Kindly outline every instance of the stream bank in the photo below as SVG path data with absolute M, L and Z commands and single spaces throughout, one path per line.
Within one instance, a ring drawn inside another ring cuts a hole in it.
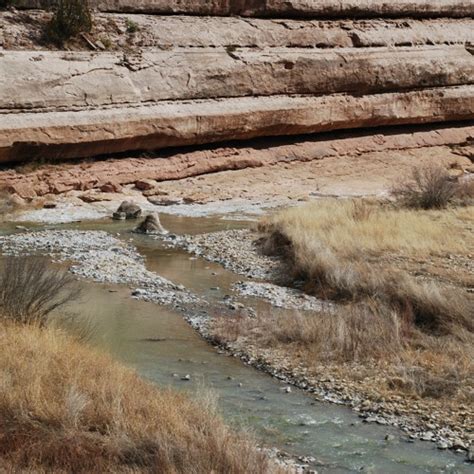
M 156 282 L 167 291 L 171 289 L 176 294 L 181 295 L 184 287 L 186 296 L 191 295 L 193 304 L 189 305 L 189 301 L 179 301 L 174 310 L 164 307 L 145 302 L 136 301 L 137 305 L 149 305 L 150 310 L 157 322 L 163 323 L 160 315 L 164 312 L 171 313 L 177 317 L 176 310 L 185 315 L 190 321 L 202 334 L 206 335 L 209 310 L 208 305 L 214 308 L 224 308 L 225 297 L 231 294 L 234 299 L 247 307 L 255 307 L 257 311 L 271 307 L 268 302 L 250 297 L 246 298 L 233 293 L 231 288 L 241 280 L 239 276 L 231 272 L 223 270 L 220 265 L 207 262 L 200 258 L 194 257 L 182 250 L 168 248 L 168 244 L 148 237 L 129 233 L 132 225 L 126 222 L 114 222 L 108 220 L 69 225 L 67 230 L 73 234 L 67 234 L 64 226 L 59 226 L 59 233 L 52 228 L 46 231 L 42 231 L 33 238 L 27 234 L 18 233 L 15 238 L 4 237 L 2 244 L 4 248 L 6 240 L 11 245 L 18 245 L 17 249 L 26 252 L 34 247 L 36 242 L 50 245 L 41 245 L 43 251 L 56 254 L 57 259 L 57 252 L 52 252 L 53 242 L 62 243 L 63 248 L 71 247 L 71 235 L 83 236 L 92 231 L 107 231 L 109 236 L 106 245 L 102 250 L 108 252 L 117 247 L 127 249 L 113 252 L 130 263 L 131 266 L 149 276 L 148 272 L 153 274 Z M 416 442 L 400 432 L 379 422 L 382 418 L 376 418 L 368 421 L 377 421 L 376 425 L 369 423 L 361 423 L 361 418 L 346 408 L 321 403 L 322 412 L 328 411 L 331 406 L 335 410 L 350 415 L 351 419 L 350 423 L 343 423 L 342 429 L 343 433 L 352 425 L 356 432 L 360 429 L 365 433 L 373 433 L 376 445 L 380 445 L 383 454 L 376 454 L 384 460 L 373 461 L 376 470 L 383 465 L 384 472 L 399 472 L 400 467 L 399 463 L 411 465 L 411 472 L 424 472 L 424 466 L 430 466 L 430 469 L 448 470 L 452 469 L 456 472 L 463 472 L 462 457 L 438 451 L 433 444 Z M 281 370 L 275 370 L 275 364 L 265 364 L 261 357 L 249 356 L 249 351 L 242 351 L 242 349 L 229 347 L 233 352 L 234 357 L 229 358 L 222 354 L 223 360 L 232 360 L 245 370 L 245 378 L 256 376 L 260 380 L 272 380 L 238 363 L 235 357 L 240 357 L 248 363 L 275 375 L 285 383 L 273 381 L 278 389 L 278 404 L 286 405 L 289 398 L 301 393 L 297 390 L 290 393 L 286 392 L 289 383 L 308 389 L 308 384 Z M 166 227 L 177 234 L 187 232 L 192 229 L 197 234 L 226 230 L 230 231 L 234 228 L 241 228 L 247 224 L 240 222 L 236 222 L 219 219 L 188 219 L 164 215 L 162 220 Z M 318 452 L 325 457 L 324 451 L 330 448 L 319 440 L 319 436 L 327 437 L 326 421 L 324 431 L 318 434 L 312 431 L 304 436 L 309 436 L 312 440 L 309 447 L 300 447 L 300 440 L 294 445 L 290 445 L 290 452 L 301 453 L 302 458 L 312 457 L 311 453 Z M 173 371 L 168 360 L 155 359 L 148 355 L 148 363 L 150 367 L 157 363 L 164 366 L 160 369 L 166 371 L 168 380 L 171 371 L 171 382 L 181 386 L 186 382 L 180 379 L 190 374 L 191 380 L 195 379 L 192 374 L 190 369 Z M 344 472 L 348 470 L 355 470 L 356 464 L 347 465 L 339 457 L 348 455 L 346 448 L 342 448 L 342 452 L 331 454 L 329 457 L 338 461 L 316 462 L 318 470 L 331 469 L 331 472 Z M 122 279 L 107 279 L 102 281 L 127 284 L 130 288 L 124 291 L 122 299 L 126 297 L 132 306 L 134 299 L 127 298 L 137 289 L 136 282 L 140 280 L 140 276 L 134 277 L 127 281 L 127 272 L 122 272 Z M 395 452 L 405 452 L 407 447 L 416 446 L 415 451 L 426 450 L 426 457 L 419 463 L 413 459 L 409 461 L 403 460 L 404 456 L 413 456 L 406 454 L 395 454 L 388 446 L 396 440 Z M 316 386 L 311 388 L 319 398 L 341 403 L 348 401 L 332 396 L 337 390 L 322 390 Z M 117 324 L 127 325 L 130 318 L 135 318 L 142 309 L 132 309 L 126 314 L 119 311 L 120 316 L 114 316 Z M 159 333 L 163 328 L 154 333 L 146 331 L 148 339 L 147 343 L 161 345 L 163 337 Z M 118 311 L 117 306 L 111 304 L 117 300 L 118 295 L 110 296 L 107 291 L 107 303 L 96 305 L 94 302 L 94 307 L 113 306 L 112 313 Z M 359 458 L 364 466 L 368 466 L 367 451 L 362 452 L 355 450 L 352 454 L 355 458 Z M 78 274 L 84 277 L 93 278 L 100 280 L 98 273 L 92 274 L 80 270 Z M 74 256 L 81 258 L 79 269 L 88 259 L 87 252 L 79 253 Z M 280 443 L 274 438 L 268 444 L 285 449 L 285 443 Z M 148 299 L 153 300 L 153 296 L 142 294 L 135 294 L 133 298 Z M 90 239 L 85 238 L 83 247 L 90 252 Z M 138 364 L 137 369 L 146 376 L 150 373 Z M 303 421 L 295 424 L 303 431 L 303 427 L 309 424 Z M 316 422 L 310 421 L 309 425 L 317 427 L 321 425 L 316 418 Z M 119 265 L 112 265 L 109 270 L 124 268 Z M 202 341 L 206 348 L 214 354 L 214 350 Z M 319 402 L 315 402 L 313 396 L 304 395 L 314 402 L 319 406 Z M 257 414 L 255 420 L 248 424 L 253 425 L 259 422 Z M 240 383 L 246 385 L 244 381 L 237 383 L 237 388 L 241 389 Z M 340 447 L 331 449 L 341 450 L 341 444 L 334 442 Z M 281 432 L 286 433 L 290 428 L 286 427 Z M 343 447 L 350 441 L 346 440 L 342 443 Z M 390 464 L 384 456 L 390 456 Z M 393 463 L 393 469 L 385 466 Z M 79 309 L 80 314 L 85 313 L 84 309 Z M 277 311 L 288 311 L 283 309 L 273 309 Z M 100 232 L 92 235 L 101 236 Z M 132 252 L 132 259 L 127 252 Z M 204 301 L 202 306 L 197 301 Z M 40 240 L 37 235 L 43 235 Z M 107 324 L 102 329 L 107 330 Z M 117 234 L 113 238 L 110 234 Z M 58 234 L 62 236 L 58 241 Z M 131 275 L 138 275 L 132 271 Z M 240 397 L 234 393 L 232 396 Z M 319 449 L 314 443 L 320 445 Z M 310 463 L 314 468 L 316 464 Z M 363 467 L 359 463 L 358 468 Z M 177 378 L 172 376 L 178 374 Z M 322 445 L 325 449 L 321 450 Z M 91 300 L 95 301 L 96 297 Z

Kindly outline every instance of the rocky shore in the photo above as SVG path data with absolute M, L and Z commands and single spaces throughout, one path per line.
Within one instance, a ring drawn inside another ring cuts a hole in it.
M 439 449 L 452 449 L 459 452 L 468 452 L 468 458 L 472 460 L 472 444 L 474 440 L 472 421 L 474 414 L 469 406 L 461 406 L 454 412 L 452 408 L 435 399 L 417 399 L 399 394 L 383 393 L 384 377 L 382 372 L 376 375 L 368 374 L 362 365 L 355 364 L 342 368 L 335 364 L 319 365 L 316 370 L 311 370 L 277 349 L 266 349 L 258 347 L 245 337 L 240 337 L 236 342 L 226 342 L 216 338 L 212 322 L 207 318 L 188 318 L 189 322 L 206 338 L 246 363 L 289 384 L 308 391 L 321 400 L 347 405 L 360 414 L 364 422 L 396 426 L 405 433 L 408 441 L 415 439 L 434 442 Z M 273 280 L 279 273 L 279 260 L 259 254 L 255 245 L 256 234 L 249 230 L 233 230 L 193 236 L 186 236 L 176 239 L 175 244 L 207 260 L 219 263 L 228 269 L 251 278 Z M 277 307 L 304 309 L 320 308 L 322 302 L 302 299 L 297 290 L 277 286 L 267 282 L 239 282 L 235 287 L 241 293 L 266 299 Z
M 225 268 L 233 272 L 250 278 L 259 279 L 274 280 L 278 278 L 281 264 L 280 259 L 263 255 L 256 252 L 255 243 L 254 244 L 255 236 L 250 229 L 237 229 L 205 234 L 176 236 L 176 238 L 166 240 L 171 246 L 181 248 L 192 254 L 205 259 L 209 261 L 219 263 Z

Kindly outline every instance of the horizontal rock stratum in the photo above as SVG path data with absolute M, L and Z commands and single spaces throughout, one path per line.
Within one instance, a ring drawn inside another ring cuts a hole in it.
M 474 40 L 474 20 L 467 18 L 364 20 L 280 20 L 234 17 L 151 16 L 138 14 L 132 19 L 139 26 L 138 45 L 118 51 L 52 51 L 40 44 L 33 50 L 3 50 L 0 55 L 0 162 L 39 159 L 69 159 L 139 150 L 154 150 L 172 146 L 193 145 L 268 136 L 313 134 L 326 131 L 391 125 L 436 123 L 448 121 L 469 121 L 474 119 L 474 56 L 470 45 Z M 316 12 L 325 4 L 327 8 L 348 7 L 355 2 L 240 2 L 245 8 L 264 3 L 267 12 L 294 6 Z M 454 17 L 471 2 L 395 2 L 398 8 L 411 5 L 438 7 L 452 7 L 448 16 Z M 179 2 L 198 15 L 197 5 L 233 9 L 238 2 L 190 2 Z M 103 12 L 99 20 L 116 32 L 127 17 Z M 373 13 L 393 9 L 387 2 L 358 2 L 359 9 L 368 8 Z M 174 3 L 157 1 L 135 3 L 133 8 L 146 10 Z M 126 10 L 131 2 L 98 2 L 111 10 Z
M 328 0 L 156 0 L 91 0 L 89 4 L 105 12 L 123 12 L 167 14 L 224 15 L 235 15 L 271 17 L 302 17 L 307 18 L 330 17 L 383 17 L 412 16 L 416 17 L 435 16 L 461 17 L 474 15 L 474 6 L 471 0 Z M 17 0 L 17 6 L 25 8 L 45 8 L 55 4 L 55 0 Z
M 462 120 L 474 117 L 474 86 L 469 86 L 396 93 L 391 93 L 357 96 L 339 94 L 317 97 L 290 97 L 284 96 L 233 98 L 193 101 L 166 101 L 155 105 L 114 108 L 106 108 L 69 112 L 57 112 L 6 114 L 0 115 L 0 162 L 37 159 L 46 156 L 51 159 L 74 158 L 137 150 L 151 150 L 173 146 L 203 144 L 236 139 L 240 140 L 264 136 L 297 135 L 333 130 L 391 125 L 412 124 Z
M 36 53 L 22 52 L 5 53 L 0 59 L 0 68 L 5 72 L 0 79 L 0 110 L 6 112 L 19 110 L 88 108 L 102 106 L 137 105 L 168 100 L 174 100 L 283 95 L 326 95 L 342 92 L 363 94 L 431 87 L 466 85 L 474 84 L 474 57 L 463 47 L 425 47 L 416 48 L 365 48 L 353 49 L 341 48 L 330 50 L 283 48 L 273 48 L 265 50 L 239 49 L 230 54 L 224 49 L 209 48 L 145 52 L 138 57 L 127 58 L 122 54 L 60 53 L 45 53 L 40 56 Z

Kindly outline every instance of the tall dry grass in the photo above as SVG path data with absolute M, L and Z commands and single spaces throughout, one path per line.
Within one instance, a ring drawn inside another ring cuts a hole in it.
M 386 389 L 419 397 L 444 398 L 471 403 L 474 367 L 474 338 L 472 334 L 464 334 L 464 343 L 452 336 L 434 337 L 420 331 L 408 321 L 402 319 L 393 309 L 381 306 L 373 302 L 364 302 L 334 309 L 330 311 L 297 313 L 264 311 L 251 318 L 245 315 L 227 315 L 215 318 L 213 322 L 213 336 L 222 343 L 239 343 L 267 350 L 276 350 L 279 358 L 284 353 L 289 365 L 293 362 L 299 367 L 303 365 L 319 374 L 323 365 L 334 375 L 341 373 L 349 380 L 353 375 L 351 368 L 354 364 L 365 367 L 366 375 L 384 375 L 385 385 L 375 387 L 378 393 Z
M 262 221 L 258 226 L 263 235 L 263 250 L 268 253 L 284 255 L 295 277 L 307 281 L 306 289 L 321 297 L 349 301 L 359 301 L 369 298 L 391 307 L 429 333 L 450 334 L 462 333 L 458 328 L 474 331 L 474 301 L 460 289 L 446 287 L 433 280 L 421 280 L 406 272 L 393 266 L 393 261 L 399 258 L 428 258 L 438 255 L 466 253 L 467 249 L 474 248 L 474 238 L 468 229 L 474 219 L 472 208 L 446 211 L 425 211 L 403 210 L 353 201 L 328 200 L 282 211 Z M 386 263 L 387 256 L 392 257 L 392 262 Z
M 45 257 L 5 257 L 0 265 L 0 319 L 5 319 L 23 324 L 34 324 L 42 327 L 47 325 L 50 321 L 50 314 L 75 300 L 80 296 L 80 288 L 72 275 L 63 269 L 52 268 Z
M 183 394 L 157 388 L 107 356 L 81 345 L 61 331 L 29 325 L 23 326 L 4 322 L 0 327 L 0 468 L 10 472 L 145 472 L 168 473 L 256 473 L 279 472 L 263 455 L 255 450 L 253 442 L 230 431 L 223 423 L 215 411 L 191 401 Z
M 335 300 L 339 303 L 329 311 L 293 315 L 264 313 L 254 319 L 238 318 L 221 318 L 216 321 L 215 331 L 223 340 L 244 338 L 258 347 L 277 348 L 309 365 L 323 362 L 330 364 L 361 363 L 370 372 L 383 372 L 393 388 L 423 396 L 436 397 L 455 396 L 470 399 L 474 354 L 474 298 L 464 288 L 448 285 L 425 273 L 420 277 L 406 270 L 436 258 L 448 271 L 455 256 L 466 256 L 474 247 L 474 236 L 471 231 L 474 218 L 473 207 L 434 211 L 409 210 L 358 200 L 326 200 L 278 212 L 262 220 L 258 227 L 263 236 L 259 241 L 263 252 L 282 256 L 289 268 L 288 274 L 296 279 L 303 279 L 306 291 L 322 298 Z M 404 264 L 415 261 L 411 267 Z

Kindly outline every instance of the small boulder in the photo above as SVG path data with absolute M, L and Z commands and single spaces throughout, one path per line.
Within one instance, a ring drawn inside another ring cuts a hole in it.
M 130 201 L 123 201 L 117 210 L 113 215 L 113 218 L 118 220 L 122 219 L 122 214 L 125 214 L 125 219 L 135 219 L 139 217 L 142 213 L 141 208 L 136 204 Z
M 148 179 L 143 179 L 135 181 L 135 187 L 140 190 L 143 191 L 147 191 L 155 188 L 156 184 L 156 182 L 152 180 Z
M 119 183 L 111 181 L 105 183 L 100 187 L 100 191 L 107 193 L 118 193 L 122 192 L 122 187 Z
M 147 197 L 148 201 L 152 204 L 158 206 L 168 206 L 180 204 L 182 203 L 182 200 L 178 198 L 174 198 L 170 197 L 166 198 L 167 197 Z
M 133 230 L 137 233 L 150 234 L 166 234 L 168 233 L 161 224 L 158 214 L 154 213 L 156 214 L 151 214 L 147 215 L 145 219 Z

